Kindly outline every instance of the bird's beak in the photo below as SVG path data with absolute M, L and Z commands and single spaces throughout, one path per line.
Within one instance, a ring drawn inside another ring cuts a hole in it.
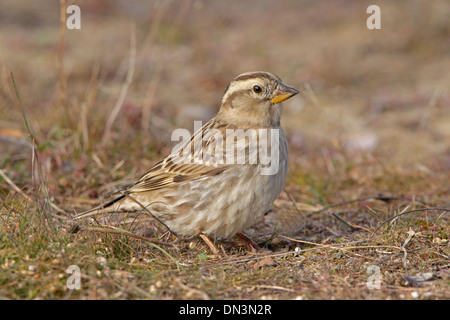
M 272 105 L 273 104 L 279 103 L 288 99 L 299 93 L 299 91 L 283 83 L 281 83 L 278 88 L 274 91 L 271 101 Z

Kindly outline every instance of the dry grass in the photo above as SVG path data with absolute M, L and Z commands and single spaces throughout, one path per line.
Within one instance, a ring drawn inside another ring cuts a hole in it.
M 60 30 L 59 7 L 53 0 L 44 7 L 25 1 L 2 1 L 0 19 L 0 299 L 432 299 L 450 298 L 449 220 L 450 138 L 449 8 L 445 0 L 425 2 L 381 1 L 382 30 L 368 31 L 365 25 L 367 2 L 321 1 L 249 1 L 228 3 L 184 0 L 182 7 L 172 1 L 126 5 L 120 1 L 81 1 L 82 29 L 78 31 Z M 94 206 L 109 192 L 134 180 L 171 149 L 170 134 L 177 127 L 193 128 L 193 120 L 206 120 L 215 113 L 224 89 L 234 75 L 257 68 L 277 73 L 289 84 L 302 89 L 304 95 L 286 103 L 283 123 L 290 141 L 290 167 L 287 184 L 271 212 L 246 233 L 271 252 L 255 255 L 230 240 L 218 242 L 225 255 L 215 258 L 201 240 L 175 241 L 144 215 L 118 221 L 109 216 L 105 221 L 139 236 L 89 229 L 73 234 L 66 230 L 69 225 L 64 209 L 72 213 Z M 81 267 L 81 290 L 68 291 L 66 268 L 72 264 Z M 380 289 L 367 287 L 373 274 L 371 270 L 380 270 Z

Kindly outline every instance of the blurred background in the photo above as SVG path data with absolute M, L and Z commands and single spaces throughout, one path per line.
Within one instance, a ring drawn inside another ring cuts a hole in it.
M 170 141 L 171 132 L 179 126 L 193 131 L 193 120 L 206 121 L 217 113 L 225 87 L 234 77 L 245 71 L 263 70 L 277 74 L 288 84 L 300 90 L 302 94 L 286 102 L 282 121 L 289 138 L 291 167 L 288 184 L 318 197 L 314 182 L 335 178 L 353 185 L 352 193 L 362 193 L 378 180 L 375 191 L 396 191 L 399 186 L 394 182 L 403 172 L 414 179 L 414 183 L 404 178 L 401 192 L 437 193 L 448 197 L 448 185 L 423 183 L 424 177 L 448 177 L 450 168 L 450 6 L 447 0 L 413 1 L 278 0 L 214 1 L 199 0 L 131 1 L 120 0 L 50 1 L 2 0 L 0 4 L 0 164 L 20 187 L 28 186 L 31 149 L 23 115 L 11 79 L 13 73 L 24 110 L 36 141 L 44 170 L 49 174 L 49 190 L 55 196 L 95 197 L 112 185 L 97 188 L 104 181 L 136 178 L 170 150 L 175 143 Z M 81 30 L 69 30 L 61 20 L 61 5 L 77 4 L 81 10 Z M 381 30 L 369 30 L 366 25 L 367 7 L 375 3 L 381 8 Z

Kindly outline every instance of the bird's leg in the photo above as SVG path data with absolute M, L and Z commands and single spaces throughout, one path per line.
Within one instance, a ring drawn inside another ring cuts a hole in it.
M 206 235 L 202 233 L 199 234 L 199 235 L 210 248 L 213 253 L 213 254 L 218 255 L 220 254 L 220 252 L 219 250 L 212 240 Z
M 242 242 L 248 246 L 253 250 L 260 251 L 266 251 L 260 247 L 251 239 L 242 233 L 241 232 L 237 232 L 236 235 Z

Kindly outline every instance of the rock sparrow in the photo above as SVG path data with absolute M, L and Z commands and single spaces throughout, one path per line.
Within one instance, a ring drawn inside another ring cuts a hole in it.
M 226 88 L 218 114 L 204 125 L 187 141 L 168 156 L 159 162 L 132 185 L 116 193 L 116 198 L 100 206 L 74 216 L 74 221 L 103 213 L 145 210 L 165 225 L 175 234 L 187 236 L 198 235 L 202 237 L 215 254 L 218 250 L 210 238 L 237 236 L 255 249 L 259 248 L 241 232 L 253 224 L 268 211 L 282 190 L 286 179 L 288 163 L 288 149 L 286 137 L 280 125 L 282 110 L 281 102 L 297 94 L 297 90 L 283 83 L 279 77 L 268 72 L 247 72 L 236 77 Z

